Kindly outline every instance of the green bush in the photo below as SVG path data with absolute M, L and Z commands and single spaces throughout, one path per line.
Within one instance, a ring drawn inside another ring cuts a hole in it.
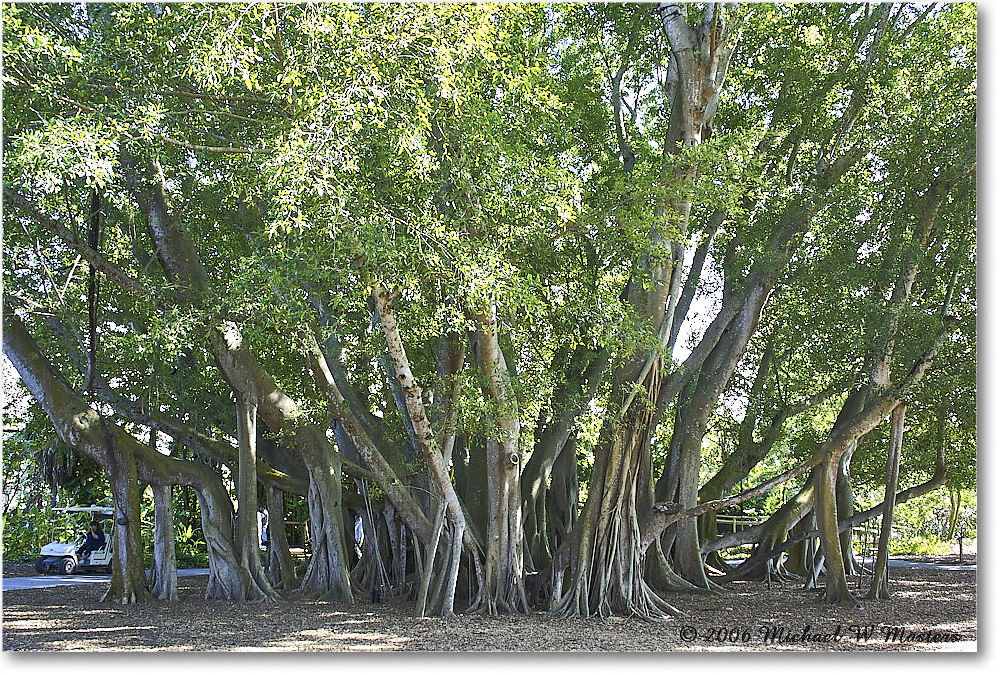
M 207 543 L 203 540 L 200 528 L 195 528 L 189 524 L 176 526 L 175 533 L 176 548 L 175 548 L 178 567 L 204 567 L 208 565 Z
M 34 562 L 38 556 L 41 547 L 52 540 L 51 521 L 51 511 L 47 509 L 39 512 L 30 512 L 13 511 L 4 516 L 2 524 L 3 552 L 4 561 L 25 563 Z
M 928 535 L 915 535 L 894 537 L 890 539 L 889 548 L 890 555 L 924 555 L 945 554 L 951 551 L 951 543 L 940 540 L 934 533 Z
M 902 538 L 919 535 L 932 536 L 940 540 L 948 538 L 948 527 L 950 511 L 949 493 L 942 488 L 928 494 L 897 505 L 893 520 L 894 535 L 898 532 Z M 976 534 L 976 494 L 974 490 L 962 490 L 962 505 L 958 512 L 956 532 L 964 532 L 965 538 L 974 538 Z

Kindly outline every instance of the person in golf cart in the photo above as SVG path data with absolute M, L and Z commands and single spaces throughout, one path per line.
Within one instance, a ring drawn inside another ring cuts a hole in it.
M 87 531 L 85 541 L 83 545 L 77 553 L 78 560 L 83 561 L 86 555 L 103 547 L 106 541 L 105 535 L 99 521 L 94 520 Z

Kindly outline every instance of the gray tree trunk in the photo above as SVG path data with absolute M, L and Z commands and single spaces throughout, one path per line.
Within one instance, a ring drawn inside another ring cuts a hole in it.
M 888 561 L 892 522 L 896 500 L 896 489 L 898 481 L 900 459 L 901 455 L 906 405 L 901 404 L 892 411 L 890 444 L 887 455 L 885 497 L 883 502 L 881 528 L 878 543 L 878 551 L 873 574 L 873 580 L 867 596 L 872 599 L 884 599 L 889 597 Z
M 154 581 L 151 591 L 156 598 L 163 600 L 177 600 L 177 573 L 172 504 L 172 485 L 151 485 L 154 507 L 154 530 L 153 535 L 154 563 Z
M 494 404 L 496 412 L 493 420 L 498 438 L 487 438 L 486 457 L 488 496 L 488 517 L 486 535 L 485 584 L 473 609 L 491 614 L 506 613 L 527 613 L 529 609 L 525 591 L 523 553 L 524 538 L 522 529 L 520 472 L 522 460 L 519 449 L 520 431 L 517 403 L 514 395 L 507 364 L 498 340 L 496 308 L 491 306 L 486 314 L 478 315 L 477 355 L 480 369 L 484 377 L 484 392 Z
M 257 403 L 252 400 L 238 400 L 236 405 L 239 448 L 239 460 L 237 486 L 238 508 L 236 522 L 236 540 L 241 563 L 249 574 L 250 583 L 247 588 L 245 599 L 250 600 L 277 600 L 278 596 L 271 586 L 262 565 L 259 547 L 258 522 L 258 488 L 256 468 L 257 461 L 256 440 Z
M 290 550 L 285 530 L 284 493 L 279 489 L 272 486 L 267 489 L 268 531 L 268 539 L 269 543 L 267 572 L 272 587 L 288 591 L 296 589 L 298 585 L 298 580 L 294 563 Z

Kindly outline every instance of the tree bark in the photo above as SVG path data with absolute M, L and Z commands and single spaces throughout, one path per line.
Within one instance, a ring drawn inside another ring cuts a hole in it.
M 267 488 L 268 532 L 269 547 L 267 569 L 269 580 L 273 588 L 289 591 L 297 589 L 298 580 L 294 563 L 290 550 L 285 530 L 285 517 L 283 492 L 277 488 L 272 486 Z
M 814 472 L 814 506 L 820 537 L 821 548 L 825 559 L 827 584 L 826 599 L 829 604 L 858 604 L 848 588 L 844 559 L 838 526 L 839 520 L 837 483 L 840 475 L 843 457 L 855 447 L 863 434 L 859 434 L 842 445 L 833 446 Z M 868 387 L 862 387 L 849 394 L 833 426 L 844 425 L 863 411 L 870 391 Z
M 488 493 L 488 514 L 485 559 L 485 585 L 474 608 L 492 615 L 500 613 L 525 613 L 529 611 L 524 584 L 523 546 L 524 540 L 521 515 L 520 454 L 519 450 L 520 428 L 517 406 L 506 361 L 498 340 L 495 306 L 491 306 L 486 314 L 477 315 L 478 331 L 476 343 L 479 367 L 484 377 L 484 392 L 494 404 L 496 428 L 500 438 L 488 438 L 486 457 Z
M 174 601 L 178 600 L 177 585 L 177 573 L 172 504 L 172 485 L 151 485 L 154 507 L 154 539 L 153 543 L 154 553 L 154 581 L 151 591 L 157 599 Z
M 257 457 L 256 445 L 257 433 L 256 427 L 257 405 L 253 400 L 238 400 L 236 405 L 239 452 L 239 463 L 237 481 L 237 493 L 238 505 L 236 521 L 236 540 L 241 563 L 249 574 L 249 583 L 246 590 L 245 600 L 256 600 L 273 601 L 278 599 L 267 578 L 261 562 L 258 534 L 258 488 L 256 471 Z
M 299 595 L 315 599 L 330 600 L 354 603 L 347 560 L 347 542 L 343 514 L 343 501 L 340 465 L 336 460 L 332 448 L 320 449 L 330 445 L 322 432 L 311 426 L 297 429 L 295 443 L 307 464 L 310 481 L 308 500 L 312 549 L 311 556 L 298 589 Z
M 579 507 L 579 483 L 577 449 L 577 438 L 573 434 L 564 445 L 553 466 L 550 481 L 550 488 L 546 494 L 546 512 L 551 538 L 551 550 L 556 550 L 569 539 L 576 523 Z
M 878 550 L 872 582 L 868 594 L 869 599 L 885 599 L 889 597 L 888 562 L 892 522 L 898 481 L 900 457 L 901 457 L 906 405 L 902 403 L 892 411 L 890 441 L 886 464 L 886 479 L 885 496 L 882 508 L 881 528 L 878 543 Z
M 640 516 L 637 507 L 645 497 L 640 491 L 651 490 L 651 477 L 647 474 L 643 485 L 640 475 L 643 465 L 642 452 L 648 452 L 648 423 L 656 402 L 645 400 L 632 406 L 633 396 L 619 405 L 617 419 L 606 421 L 599 444 L 587 500 L 577 524 L 580 534 L 579 546 L 571 568 L 572 582 L 553 609 L 558 616 L 624 615 L 655 619 L 679 614 L 676 610 L 656 595 L 645 580 L 645 549 L 640 546 Z M 659 368 L 649 368 L 642 381 L 644 391 L 659 392 Z M 614 390 L 623 392 L 622 381 Z
M 825 561 L 826 587 L 825 597 L 827 602 L 833 604 L 848 604 L 857 606 L 857 602 L 849 590 L 846 574 L 846 569 L 841 549 L 838 525 L 839 521 L 836 500 L 836 486 L 840 457 L 826 457 L 816 470 L 816 481 L 817 487 L 815 501 L 821 546 Z
M 113 566 L 111 584 L 101 600 L 130 604 L 144 603 L 152 599 L 145 574 L 140 515 L 141 494 L 134 446 L 139 444 L 117 443 L 106 421 L 98 412 L 99 422 L 108 447 L 111 460 L 107 468 L 111 490 L 115 505 L 115 542 L 118 564 Z
M 850 518 L 855 513 L 855 498 L 850 471 L 851 461 L 859 443 L 854 443 L 847 450 L 841 458 L 838 469 L 836 498 L 838 511 L 838 519 Z M 840 534 L 841 555 L 843 557 L 846 575 L 855 574 L 857 564 L 855 560 L 852 546 L 853 532 L 849 530 Z
M 427 605 L 434 608 L 440 605 L 440 613 L 447 616 L 454 614 L 454 597 L 458 574 L 458 555 L 454 553 L 454 545 L 464 544 L 470 555 L 477 555 L 475 545 L 468 533 L 465 517 L 461 504 L 452 484 L 448 467 L 454 442 L 454 425 L 449 425 L 451 434 L 446 440 L 443 447 L 438 445 L 424 407 L 421 390 L 414 377 L 400 334 L 388 290 L 377 282 L 372 288 L 372 295 L 388 346 L 389 355 L 398 379 L 422 454 L 439 495 L 446 507 L 447 533 L 443 545 L 452 550 L 452 558 L 441 575 L 440 591 Z M 429 556 L 434 556 L 442 525 L 434 529 L 433 546 L 429 547 Z M 456 397 L 452 397 L 452 410 L 457 406 Z M 435 570 L 425 569 L 425 574 L 430 574 Z

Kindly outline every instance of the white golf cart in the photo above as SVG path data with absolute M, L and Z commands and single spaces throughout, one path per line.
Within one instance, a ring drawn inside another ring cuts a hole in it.
M 35 565 L 36 571 L 40 573 L 54 572 L 67 575 L 80 571 L 97 571 L 110 573 L 112 567 L 114 531 L 114 508 L 107 506 L 89 506 L 85 507 L 61 507 L 53 508 L 53 541 L 41 548 L 40 555 Z M 105 527 L 105 543 L 101 548 L 85 554 L 81 557 L 78 553 L 86 540 L 85 532 L 92 521 L 100 521 L 108 520 L 109 526 Z M 65 531 L 81 533 L 70 543 L 64 543 L 57 540 L 57 528 Z M 61 517 L 62 523 L 55 522 Z

